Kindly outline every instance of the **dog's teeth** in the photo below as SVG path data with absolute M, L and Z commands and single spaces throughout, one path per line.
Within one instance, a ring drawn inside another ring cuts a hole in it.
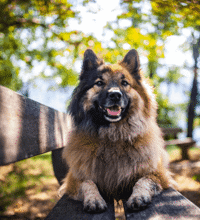
M 116 116 L 120 115 L 121 111 L 121 109 L 117 110 L 119 111 L 111 110 L 108 108 L 107 107 L 107 112 L 109 115 Z

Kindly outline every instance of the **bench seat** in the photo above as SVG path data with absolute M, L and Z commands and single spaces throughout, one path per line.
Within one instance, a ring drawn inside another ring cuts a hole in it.
M 170 189 L 165 190 L 159 195 L 154 197 L 151 204 L 145 209 L 140 211 L 136 211 L 132 212 L 128 211 L 125 201 L 123 201 L 124 208 L 125 212 L 126 220 L 145 220 L 149 219 L 154 220 L 174 219 L 179 220 L 189 219 L 194 220 L 200 220 L 200 209 L 190 201 L 181 194 L 172 188 L 168 188 Z M 108 203 L 108 208 L 106 212 L 94 214 L 90 214 L 83 211 L 83 206 L 82 202 L 73 200 L 64 195 L 57 204 L 48 215 L 45 220 L 73 220 L 77 219 L 84 220 L 111 220 L 115 219 L 114 204 Z

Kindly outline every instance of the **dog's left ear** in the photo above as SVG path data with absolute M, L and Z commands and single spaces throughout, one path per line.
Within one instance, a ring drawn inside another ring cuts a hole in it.
M 140 74 L 140 65 L 139 56 L 136 50 L 134 49 L 131 50 L 126 54 L 124 58 L 120 63 L 120 64 L 128 70 L 130 74 L 134 75 L 135 76 L 139 76 Z
M 82 73 L 86 71 L 89 71 L 97 69 L 99 66 L 103 64 L 103 60 L 97 57 L 95 53 L 94 54 L 93 50 L 89 49 L 87 49 L 84 54 L 83 64 L 82 69 Z

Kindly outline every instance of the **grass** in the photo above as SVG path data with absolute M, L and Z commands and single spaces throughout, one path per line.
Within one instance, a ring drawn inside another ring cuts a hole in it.
M 181 158 L 181 148 L 177 146 L 173 145 L 170 145 L 166 147 L 166 149 L 169 155 L 170 159 L 170 161 L 176 160 L 180 160 Z M 200 150 L 198 149 L 200 148 L 193 147 L 192 146 L 189 150 L 189 155 L 191 156 Z
M 42 155 L 41 155 L 18 162 L 14 164 L 3 167 L 0 168 L 0 172 L 1 174 L 1 170 L 4 174 L 3 178 L 4 179 L 0 178 L 0 213 L 6 210 L 6 208 L 10 205 L 17 199 L 21 198 L 26 197 L 26 190 L 36 188 L 38 192 L 42 189 L 39 186 L 43 183 L 44 179 L 46 180 L 54 178 L 54 175 L 52 171 L 51 158 L 51 153 L 47 153 Z M 8 170 L 7 172 L 4 170 Z
M 173 151 L 178 150 L 180 150 L 180 148 L 174 145 L 170 145 L 166 147 L 166 149 L 169 154 L 169 155 L 173 154 Z
M 198 175 L 195 175 L 191 178 L 194 180 L 200 182 L 200 174 L 196 174 Z

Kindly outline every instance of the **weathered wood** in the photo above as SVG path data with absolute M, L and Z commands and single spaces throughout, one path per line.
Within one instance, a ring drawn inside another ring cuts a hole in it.
M 5 165 L 11 163 L 34 156 L 56 149 L 61 148 L 66 145 L 68 138 L 68 134 L 71 123 L 69 116 L 67 114 L 59 112 L 53 109 L 27 98 L 22 96 L 11 90 L 0 85 L 0 165 Z
M 188 144 L 188 145 L 197 143 L 191 138 L 186 138 L 183 140 L 178 139 L 172 140 L 170 140 L 165 142 L 167 146 L 168 145 L 181 145 L 179 146 L 183 145 Z
M 145 209 L 141 211 L 129 212 L 127 208 L 126 204 L 124 201 L 124 206 L 126 217 L 127 220 L 140 220 L 153 219 L 160 220 L 169 219 L 184 220 L 188 219 L 195 220 L 200 219 L 200 209 L 186 198 L 174 189 L 170 188 L 171 189 L 165 190 L 159 195 L 153 198 L 152 202 L 147 209 Z
M 170 127 L 165 128 L 167 127 L 161 127 L 162 132 L 165 138 L 167 138 L 171 136 L 172 137 L 175 139 L 177 138 L 178 133 L 182 132 L 182 129 L 177 127 L 178 128 Z
M 188 150 L 189 148 L 194 146 L 196 142 L 191 138 L 187 138 L 183 140 L 181 140 L 177 139 L 168 141 L 165 142 L 165 146 L 172 145 L 176 145 L 181 148 L 182 154 L 181 152 L 182 157 L 182 160 L 187 160 L 189 159 Z
M 186 198 L 174 189 L 171 188 L 163 191 L 160 195 L 154 197 L 151 204 L 145 209 L 140 211 L 131 211 L 127 209 L 126 203 L 124 200 L 123 202 L 126 218 L 128 220 L 141 220 L 156 219 L 160 220 L 169 219 L 176 219 L 180 220 L 189 219 L 195 220 L 200 219 L 200 209 Z M 73 200 L 64 195 L 47 217 L 46 220 L 52 220 L 57 219 L 55 220 L 80 219 L 96 220 L 103 219 L 101 220 L 108 219 L 115 219 L 114 214 L 114 205 L 109 203 L 108 204 L 108 208 L 107 212 L 102 213 L 98 214 L 89 214 L 83 211 L 83 206 L 82 202 Z
M 76 220 L 74 219 L 81 220 L 113 220 L 115 219 L 114 208 L 114 203 L 107 203 L 108 207 L 107 211 L 102 213 L 97 213 L 93 214 L 87 213 L 84 211 L 83 210 L 83 203 L 79 201 L 77 201 L 70 199 L 65 195 L 64 195 L 53 209 L 46 218 L 45 220 Z

